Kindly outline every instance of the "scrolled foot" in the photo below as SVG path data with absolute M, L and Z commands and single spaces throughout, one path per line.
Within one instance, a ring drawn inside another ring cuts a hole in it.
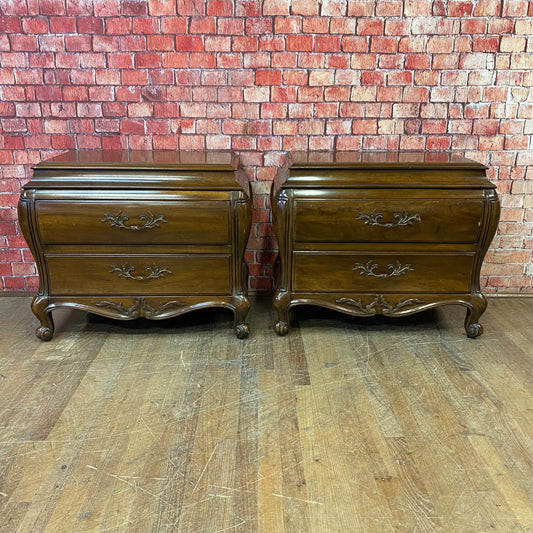
M 289 329 L 289 324 L 283 321 L 279 321 L 274 325 L 274 329 L 277 334 L 281 336 L 285 336 L 288 333 Z
M 41 326 L 37 328 L 35 333 L 38 338 L 43 341 L 50 341 L 52 338 L 53 334 L 53 330 L 49 327 L 43 326 Z
M 249 326 L 246 324 L 239 324 L 234 327 L 234 332 L 237 338 L 242 339 L 246 339 L 249 335 Z
M 466 329 L 467 336 L 470 338 L 475 338 L 479 336 L 483 333 L 483 326 L 478 323 L 474 323 L 467 326 Z

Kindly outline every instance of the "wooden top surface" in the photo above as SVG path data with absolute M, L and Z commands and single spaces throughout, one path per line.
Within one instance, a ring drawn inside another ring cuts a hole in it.
M 383 188 L 496 188 L 486 177 L 486 166 L 472 160 L 447 152 L 364 152 L 294 152 L 288 155 L 286 165 L 280 170 L 274 184 L 275 188 Z
M 80 150 L 67 152 L 41 162 L 34 167 L 34 176 L 24 188 L 128 188 L 198 189 L 205 190 L 225 190 L 248 189 L 248 184 L 243 172 L 239 168 L 237 155 L 231 152 L 177 151 Z
M 288 164 L 290 168 L 330 168 L 334 169 L 345 168 L 394 169 L 398 168 L 407 169 L 413 168 L 430 169 L 438 169 L 443 168 L 452 169 L 486 169 L 485 165 L 449 152 L 393 151 L 380 152 L 372 151 L 350 152 L 314 152 L 310 152 L 293 152 L 288 155 Z

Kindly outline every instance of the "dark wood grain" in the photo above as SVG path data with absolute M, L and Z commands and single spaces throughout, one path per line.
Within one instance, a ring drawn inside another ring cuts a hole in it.
M 354 315 L 386 314 L 396 316 L 447 304 L 460 304 L 467 308 L 465 327 L 468 336 L 475 337 L 484 331 L 478 321 L 487 306 L 480 289 L 479 275 L 483 259 L 496 230 L 499 217 L 499 205 L 494 185 L 486 177 L 486 167 L 475 162 L 449 154 L 399 153 L 311 153 L 291 154 L 272 184 L 271 195 L 274 229 L 279 245 L 277 281 L 274 305 L 279 316 L 274 328 L 279 335 L 287 334 L 290 325 L 289 309 L 302 304 L 320 305 Z
M 36 333 L 43 340 L 51 340 L 54 328 L 51 311 L 63 307 L 72 307 L 124 320 L 139 318 L 161 319 L 210 306 L 225 307 L 234 311 L 234 331 L 241 338 L 248 334 L 246 318 L 249 307 L 247 292 L 247 268 L 244 262 L 244 250 L 251 226 L 251 203 L 248 188 L 235 156 L 229 153 L 185 153 L 162 152 L 81 151 L 67 153 L 36 165 L 32 179 L 24 186 L 19 204 L 19 218 L 22 230 L 36 261 L 40 286 L 31 308 L 41 323 Z

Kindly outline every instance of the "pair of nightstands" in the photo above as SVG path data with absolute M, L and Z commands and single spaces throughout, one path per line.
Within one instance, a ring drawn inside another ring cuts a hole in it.
M 40 286 L 31 308 L 41 324 L 36 333 L 44 341 L 53 337 L 52 310 L 62 307 L 76 308 L 123 320 L 138 318 L 162 319 L 210 306 L 226 307 L 234 311 L 234 332 L 241 339 L 248 335 L 246 316 L 250 307 L 244 252 L 251 225 L 251 206 L 249 186 L 235 156 L 228 153 L 194 152 L 70 152 L 35 166 L 33 178 L 24 186 L 18 208 L 22 230 L 38 266 Z M 280 250 L 274 306 L 279 317 L 274 328 L 279 335 L 289 332 L 289 308 L 302 304 L 320 305 L 353 315 L 404 315 L 447 304 L 461 304 L 467 308 L 466 331 L 472 338 L 483 332 L 478 319 L 487 306 L 479 285 L 480 267 L 498 223 L 499 207 L 494 185 L 486 178 L 484 165 L 442 153 L 292 153 L 271 187 L 273 223 Z

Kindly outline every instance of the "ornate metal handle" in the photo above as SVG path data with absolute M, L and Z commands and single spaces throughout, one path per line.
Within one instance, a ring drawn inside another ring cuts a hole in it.
M 378 268 L 378 264 L 374 263 L 373 260 L 369 260 L 366 264 L 360 263 L 356 263 L 352 270 L 361 270 L 360 275 L 365 275 L 371 277 L 386 278 L 404 275 L 405 274 L 410 271 L 414 271 L 411 264 L 407 264 L 402 266 L 399 261 L 396 261 L 396 264 L 389 264 L 387 267 L 390 272 L 377 274 L 374 271 Z
M 131 230 L 138 230 L 151 229 L 159 227 L 159 223 L 166 223 L 167 221 L 163 215 L 154 216 L 149 210 L 148 215 L 143 215 L 138 218 L 144 223 L 141 225 L 128 225 L 124 224 L 130 219 L 127 215 L 123 215 L 122 212 L 118 212 L 116 216 L 105 214 L 103 219 L 100 221 L 103 223 L 111 222 L 111 227 L 116 227 Z
M 151 266 L 146 266 L 145 270 L 150 274 L 146 276 L 140 275 L 133 275 L 134 270 L 135 272 L 135 267 L 126 263 L 121 266 L 112 265 L 109 271 L 111 273 L 118 272 L 118 277 L 122 277 L 135 280 L 142 281 L 163 277 L 167 274 L 173 273 L 166 267 L 160 268 L 156 265 Z
M 411 225 L 415 222 L 421 222 L 421 218 L 419 214 L 415 213 L 410 214 L 405 211 L 402 213 L 396 213 L 393 215 L 397 222 L 383 223 L 380 222 L 384 215 L 374 210 L 370 214 L 361 212 L 359 216 L 356 220 L 364 220 L 364 224 L 368 225 L 384 227 L 397 227 Z

